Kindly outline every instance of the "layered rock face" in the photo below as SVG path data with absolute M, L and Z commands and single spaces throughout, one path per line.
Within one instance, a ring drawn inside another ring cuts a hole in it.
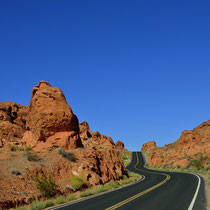
M 183 131 L 179 139 L 173 143 L 166 145 L 163 147 L 157 147 L 155 141 L 146 143 L 142 146 L 142 151 L 147 153 L 149 155 L 148 162 L 149 166 L 170 167 L 204 167 L 209 165 L 210 155 L 210 119 L 192 130 L 187 131 L 187 130 Z
M 32 93 L 32 97 L 30 102 L 29 109 L 28 120 L 26 126 L 28 131 L 24 134 L 23 141 L 24 142 L 37 150 L 52 150 L 53 148 L 61 146 L 67 149 L 74 149 L 83 146 L 80 139 L 79 134 L 79 130 L 78 119 L 73 113 L 70 107 L 67 102 L 63 93 L 60 89 L 53 87 L 47 82 L 41 81 L 38 85 L 33 88 Z
M 85 121 L 80 124 L 79 123 L 80 135 L 81 139 L 84 146 L 84 147 L 89 148 L 102 149 L 104 148 L 109 149 L 107 148 L 111 149 L 115 148 L 115 145 L 111 137 L 108 137 L 96 131 L 97 132 L 92 132 L 89 127 L 88 123 Z
M 10 146 L 21 145 L 21 140 L 26 130 L 26 122 L 28 118 L 28 107 L 19 105 L 15 103 L 11 102 L 8 102 L 4 103 L 0 102 L 0 148 L 6 148 Z

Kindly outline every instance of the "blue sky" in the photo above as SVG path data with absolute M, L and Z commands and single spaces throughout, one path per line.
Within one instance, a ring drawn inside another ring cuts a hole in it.
M 204 121 L 208 120 L 210 115 L 210 25 L 210 1 L 186 1 L 181 0 L 171 1 L 143 0 L 139 1 L 121 0 L 94 1 L 90 0 L 77 0 L 13 1 L 1 1 L 0 14 L 0 69 L 1 73 L 0 92 L 0 101 L 13 101 L 20 104 L 28 105 L 30 100 L 32 87 L 42 80 L 50 81 L 51 85 L 62 89 L 70 105 L 80 121 L 85 120 L 89 122 L 91 129 L 112 137 L 115 142 L 119 139 L 123 141 L 129 150 L 139 150 L 142 144 L 154 139 L 160 147 L 178 139 L 183 129 L 192 129 Z

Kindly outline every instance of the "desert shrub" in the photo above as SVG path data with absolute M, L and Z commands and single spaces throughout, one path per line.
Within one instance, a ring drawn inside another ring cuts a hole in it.
M 198 169 L 196 170 L 201 170 L 199 169 L 203 168 L 202 162 L 199 160 L 194 160 L 194 164 L 193 165 Z
M 31 207 L 30 209 L 34 210 L 38 210 L 53 206 L 57 204 L 61 204 L 69 201 L 75 200 L 76 197 L 75 194 L 70 194 L 65 197 L 66 196 L 60 196 L 56 198 L 47 200 L 45 201 L 37 201 L 33 203 L 30 207 Z
M 45 203 L 45 208 L 53 206 L 54 204 L 53 200 L 47 200 Z
M 94 189 L 89 189 L 87 190 L 86 190 L 82 192 L 81 192 L 80 196 L 82 197 L 86 197 L 92 195 L 94 195 L 93 190 Z
M 202 154 L 203 153 L 199 152 L 194 154 L 195 156 L 202 155 Z
M 21 172 L 14 168 L 12 168 L 11 171 L 11 173 L 17 175 L 21 175 Z
M 77 190 L 82 188 L 84 185 L 85 184 L 83 178 L 79 177 L 80 176 L 76 176 L 71 178 L 71 183 L 73 187 L 73 188 Z
M 120 154 L 120 157 L 124 160 L 130 159 L 131 158 L 131 154 L 133 154 L 129 151 L 125 152 L 124 152 Z
M 31 206 L 31 210 L 39 210 L 45 208 L 45 203 L 40 201 L 39 202 L 33 203 Z
M 66 201 L 71 201 L 76 199 L 76 198 L 75 194 L 70 194 L 66 196 Z
M 129 151 L 125 152 L 124 152 L 120 154 L 120 156 L 122 159 L 125 166 L 129 164 L 131 157 L 132 153 Z
M 125 180 L 129 178 L 125 175 L 122 175 L 122 179 Z
M 59 204 L 65 203 L 66 202 L 66 198 L 64 196 L 60 196 L 54 199 L 54 203 Z
M 59 148 L 55 150 L 63 157 L 73 162 L 77 161 L 76 160 L 76 159 L 73 153 L 68 151 L 65 151 L 63 148 Z
M 37 162 L 41 160 L 41 159 L 38 155 L 34 153 L 29 150 L 28 150 L 25 156 L 26 156 L 26 158 L 28 161 L 32 161 Z
M 51 176 L 48 177 L 44 174 L 43 173 L 40 177 L 37 173 L 33 178 L 32 176 L 33 181 L 37 182 L 36 183 L 36 186 L 45 197 L 51 197 L 55 195 L 57 191 L 58 186 L 59 187 L 52 178 Z
M 82 197 L 86 197 L 92 195 L 106 191 L 108 189 L 110 189 L 105 186 L 107 185 L 99 185 L 101 186 L 96 186 L 90 189 L 85 190 L 81 192 L 80 196 Z
M 175 144 L 170 144 L 169 146 L 168 144 L 168 149 L 171 149 L 175 147 Z
M 192 161 L 188 163 L 187 168 L 194 167 L 198 170 L 202 169 L 203 167 L 202 161 L 198 160 L 192 160 Z
M 10 151 L 24 151 L 24 148 L 19 147 L 15 146 L 12 146 L 10 149 Z
M 25 148 L 25 151 L 31 151 L 33 149 L 29 146 Z
M 120 183 L 119 185 L 119 182 L 115 181 L 113 182 L 112 182 L 109 184 L 111 188 L 115 188 L 119 187 Z
M 209 165 L 205 167 L 204 168 L 205 172 L 206 171 L 210 170 L 210 166 Z
M 139 178 L 141 176 L 138 174 L 133 172 L 129 172 L 129 177 Z
M 122 172 L 118 170 L 116 170 L 117 177 L 118 176 L 121 180 L 123 177 L 122 176 Z
M 202 156 L 199 158 L 199 162 L 200 160 L 201 162 L 209 159 L 208 158 L 207 156 Z
M 124 184 L 128 184 L 132 182 L 132 179 L 127 179 L 129 180 L 125 180 L 121 183 Z

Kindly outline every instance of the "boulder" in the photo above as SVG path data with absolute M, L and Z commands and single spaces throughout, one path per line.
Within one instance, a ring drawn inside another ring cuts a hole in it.
M 32 97 L 30 102 L 29 109 L 28 120 L 26 126 L 28 131 L 24 134 L 23 141 L 27 145 L 32 143 L 32 147 L 37 150 L 42 148 L 42 150 L 46 150 L 65 145 L 65 149 L 74 149 L 83 146 L 79 137 L 79 128 L 78 121 L 77 117 L 73 113 L 70 107 L 67 102 L 65 97 L 63 93 L 59 88 L 53 87 L 47 82 L 41 80 L 39 84 L 35 86 L 32 91 Z M 61 139 L 58 141 L 54 141 L 57 143 L 52 143 L 53 135 L 55 138 L 53 139 Z M 43 146 L 46 145 L 46 148 Z

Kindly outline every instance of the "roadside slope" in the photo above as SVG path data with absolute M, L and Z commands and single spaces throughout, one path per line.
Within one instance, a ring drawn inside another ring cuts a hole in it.
M 71 204 L 58 207 L 52 209 L 109 209 L 109 210 L 118 208 L 121 209 L 140 209 L 151 210 L 155 209 L 164 210 L 169 210 L 167 209 L 175 210 L 179 209 L 188 210 L 196 191 L 198 184 L 198 178 L 191 174 L 154 171 L 149 169 L 144 168 L 144 160 L 142 155 L 139 151 L 138 153 L 132 153 L 132 160 L 131 164 L 126 168 L 129 170 L 141 174 L 145 177 L 144 180 L 130 186 L 123 188 L 107 193 L 78 202 L 75 202 Z M 199 189 L 198 196 L 201 190 Z

